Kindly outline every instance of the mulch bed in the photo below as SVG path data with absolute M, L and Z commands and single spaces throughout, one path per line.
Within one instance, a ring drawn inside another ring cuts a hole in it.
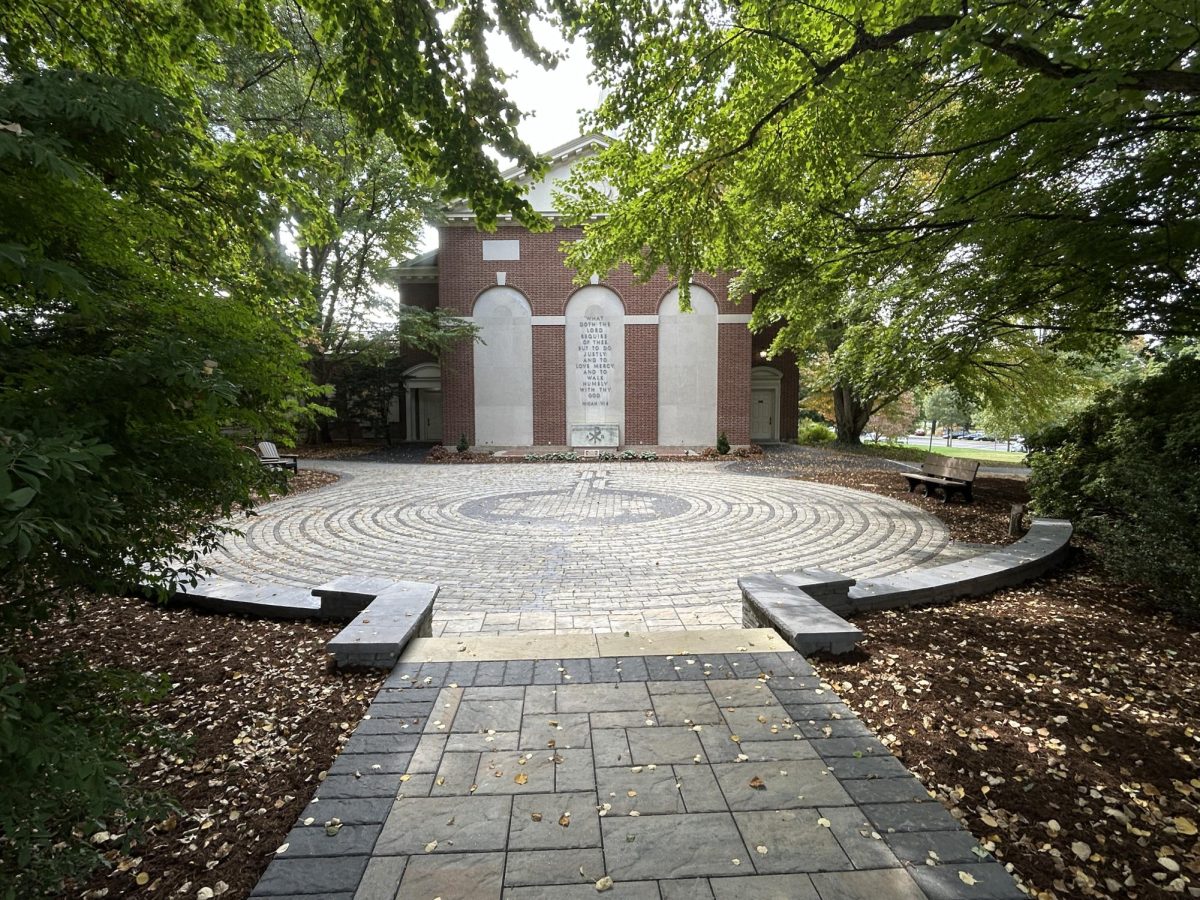
M 332 672 L 323 646 L 342 626 L 336 623 L 274 622 L 165 607 L 141 599 L 87 596 L 78 602 L 74 617 L 63 613 L 21 648 L 25 661 L 44 661 L 61 652 L 80 654 L 94 665 L 168 676 L 172 686 L 166 697 L 139 710 L 190 742 L 182 754 L 150 754 L 136 761 L 132 774 L 144 788 L 164 792 L 183 810 L 155 826 L 124 856 L 117 848 L 121 830 L 110 822 L 109 866 L 64 897 L 195 897 L 206 887 L 219 897 L 239 898 L 247 896 L 381 684 L 381 672 Z
M 1200 635 L 1143 606 L 1147 594 L 1105 578 L 1086 549 L 1061 574 L 978 601 L 930 609 L 874 613 L 854 618 L 867 637 L 855 658 L 813 660 L 822 676 L 947 807 L 1041 899 L 1076 897 L 1141 898 L 1200 895 L 1200 767 Z
M 966 505 L 957 498 L 945 504 L 939 499 L 908 492 L 906 482 L 900 475 L 901 469 L 877 457 L 841 451 L 826 447 L 788 447 L 772 450 L 759 462 L 734 463 L 728 468 L 741 474 L 786 477 L 863 490 L 915 505 L 945 522 L 953 541 L 1002 544 L 1015 540 L 1007 532 L 1011 505 L 1029 502 L 1025 481 L 1015 477 L 982 475 L 974 483 L 974 502 Z
M 340 480 L 340 476 L 335 473 L 318 469 L 305 468 L 300 470 L 297 474 L 291 476 L 288 485 L 288 496 L 303 493 L 333 484 Z

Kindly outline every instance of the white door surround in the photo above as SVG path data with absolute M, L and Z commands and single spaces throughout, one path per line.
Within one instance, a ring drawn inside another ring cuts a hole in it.
M 782 373 L 778 370 L 768 366 L 753 367 L 751 374 L 750 416 L 751 440 L 757 442 L 778 442 L 780 433 L 779 422 Z
M 402 375 L 405 397 L 405 441 L 418 441 L 441 440 L 441 375 L 440 366 L 435 363 L 421 363 L 406 370 Z M 432 434 L 430 428 L 426 426 L 421 408 L 430 403 L 430 397 L 436 397 L 438 412 L 436 425 L 437 435 Z

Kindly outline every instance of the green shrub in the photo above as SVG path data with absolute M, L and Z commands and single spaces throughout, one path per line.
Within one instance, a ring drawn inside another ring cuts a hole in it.
M 730 444 L 726 434 L 723 430 L 719 435 L 716 446 L 717 450 L 720 455 L 727 455 L 730 451 Z
M 469 448 L 469 443 L 464 433 L 459 438 L 456 445 L 456 449 L 458 453 L 466 453 Z
M 77 72 L 71 67 L 6 73 L 0 80 L 0 122 L 20 122 L 20 130 L 0 129 L 0 771 L 0 897 L 32 897 L 67 873 L 83 877 L 105 848 L 78 840 L 102 821 L 115 821 L 123 834 L 136 821 L 141 802 L 126 763 L 140 744 L 125 708 L 141 690 L 70 660 L 55 668 L 28 665 L 13 649 L 62 595 L 80 589 L 104 593 L 142 582 L 165 590 L 201 570 L 200 553 L 214 548 L 228 531 L 218 520 L 278 488 L 275 477 L 225 433 L 292 435 L 291 423 L 310 388 L 305 373 L 311 288 L 272 241 L 281 203 L 259 152 L 241 141 L 218 140 L 190 119 L 194 97 L 179 105 L 157 90 L 115 77 Z
M 814 445 L 833 441 L 835 437 L 835 432 L 822 422 L 804 421 L 799 424 L 797 435 L 797 443 L 803 445 Z
M 64 877 L 81 875 L 97 863 L 98 849 L 90 840 L 100 830 L 123 835 L 126 844 L 137 835 L 140 822 L 160 820 L 173 807 L 161 796 L 141 791 L 133 784 L 124 760 L 127 756 L 152 749 L 181 749 L 165 728 L 129 715 L 135 705 L 164 696 L 170 685 L 141 674 L 89 669 L 85 660 L 64 657 L 29 672 L 0 657 L 0 755 L 6 775 L 0 787 L 0 898 L 33 897 L 55 889 Z M 116 845 L 105 842 L 104 850 Z
M 1196 616 L 1200 611 L 1200 482 L 1200 360 L 1190 354 L 1155 363 L 1097 396 L 1094 401 L 1064 424 L 1030 437 L 1031 497 L 1037 513 L 1070 519 L 1081 532 L 1100 542 L 1104 564 L 1116 576 L 1154 587 L 1157 601 Z

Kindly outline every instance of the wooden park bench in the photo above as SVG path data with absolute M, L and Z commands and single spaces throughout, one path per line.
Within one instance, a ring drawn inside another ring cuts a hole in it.
M 931 496 L 932 489 L 941 487 L 943 503 L 948 502 L 951 494 L 956 492 L 962 494 L 965 503 L 973 502 L 972 487 L 980 465 L 978 461 L 947 457 L 936 454 L 928 454 L 922 464 L 919 472 L 904 473 L 909 492 L 913 492 L 919 484 L 923 484 L 925 496 Z
M 293 454 L 280 454 L 275 444 L 269 441 L 262 441 L 257 444 L 257 454 L 262 464 L 268 468 L 280 468 L 289 469 L 294 472 L 298 472 L 298 456 Z

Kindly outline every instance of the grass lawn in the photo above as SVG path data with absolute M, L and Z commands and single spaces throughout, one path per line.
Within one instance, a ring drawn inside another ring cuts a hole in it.
M 1001 450 L 984 450 L 984 449 L 938 446 L 936 442 L 931 451 L 927 448 L 908 448 L 912 449 L 920 449 L 922 453 L 931 452 L 941 455 L 1019 466 L 1024 465 L 1025 452 L 1012 452 Z
M 929 452 L 940 455 L 968 459 L 973 459 L 993 464 L 1016 466 L 1025 466 L 1025 453 L 971 448 L 950 447 L 937 443 L 936 438 L 932 449 L 926 446 L 879 444 L 867 443 L 862 446 L 861 451 L 857 450 L 851 452 L 863 452 L 871 456 L 913 462 L 921 462 Z

